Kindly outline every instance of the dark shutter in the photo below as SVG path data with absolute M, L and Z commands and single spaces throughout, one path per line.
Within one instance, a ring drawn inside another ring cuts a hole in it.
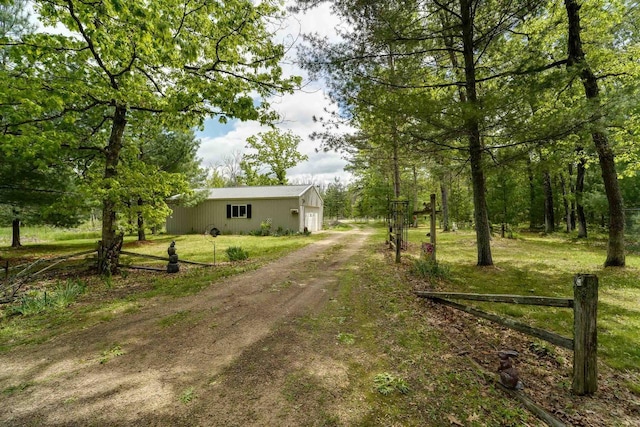
M 231 218 L 231 205 L 229 204 L 227 204 L 226 209 L 227 214 L 227 218 Z
M 251 220 L 252 214 L 251 204 L 247 204 L 247 218 Z

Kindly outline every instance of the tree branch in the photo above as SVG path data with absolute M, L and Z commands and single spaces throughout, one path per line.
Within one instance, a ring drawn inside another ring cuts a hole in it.
M 87 45 L 98 65 L 107 75 L 109 78 L 112 88 L 118 89 L 118 84 L 116 80 L 114 75 L 110 72 L 102 60 L 102 59 L 98 53 L 92 40 L 88 35 L 84 27 L 75 12 L 75 9 L 71 0 L 66 0 L 68 10 L 72 18 L 76 23 L 78 30 L 82 35 L 87 44 Z

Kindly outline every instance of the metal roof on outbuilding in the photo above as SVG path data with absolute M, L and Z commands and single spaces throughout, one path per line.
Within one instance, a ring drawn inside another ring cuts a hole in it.
M 290 198 L 302 196 L 310 188 L 314 186 L 310 185 L 271 186 L 255 186 L 239 187 L 217 188 L 210 189 L 207 199 L 209 200 L 222 199 L 226 200 L 237 199 L 267 199 Z

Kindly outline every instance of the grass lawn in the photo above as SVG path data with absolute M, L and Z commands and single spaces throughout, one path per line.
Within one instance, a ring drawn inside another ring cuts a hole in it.
M 167 249 L 171 241 L 175 241 L 179 259 L 210 263 L 214 263 L 214 246 L 216 267 L 212 268 L 191 266 L 187 264 L 180 264 L 181 274 L 170 275 L 122 269 L 122 276 L 101 278 L 87 273 L 85 266 L 79 272 L 79 282 L 85 286 L 86 292 L 78 296 L 75 310 L 66 310 L 59 306 L 51 306 L 56 290 L 77 282 L 73 276 L 62 271 L 62 278 L 42 280 L 38 285 L 29 285 L 26 299 L 29 316 L 10 316 L 8 307 L 0 307 L 0 351 L 5 351 L 18 345 L 43 342 L 61 333 L 109 320 L 116 316 L 139 310 L 143 305 L 142 301 L 152 297 L 174 298 L 196 293 L 219 279 L 257 268 L 265 263 L 323 238 L 324 233 L 315 233 L 308 236 L 300 235 L 276 237 L 267 236 L 263 237 L 228 235 L 213 237 L 206 235 L 149 235 L 147 242 L 137 242 L 137 236 L 125 236 L 124 250 L 139 253 L 167 257 Z M 99 236 L 98 231 L 62 231 L 44 227 L 32 228 L 24 227 L 22 231 L 23 247 L 10 249 L 11 228 L 0 228 L 0 266 L 8 260 L 10 265 L 23 264 L 43 257 L 47 258 L 94 249 Z M 138 265 L 165 268 L 168 261 L 121 255 L 121 263 L 128 265 Z M 233 246 L 242 248 L 250 254 L 247 261 L 230 263 L 226 254 L 226 249 Z M 45 307 L 47 300 L 45 290 L 49 296 L 49 306 Z
M 124 239 L 124 250 L 146 254 L 167 257 L 167 249 L 171 241 L 175 241 L 179 259 L 210 263 L 214 263 L 214 248 L 216 262 L 228 262 L 225 251 L 229 246 L 238 246 L 248 251 L 250 257 L 268 258 L 276 257 L 284 251 L 293 250 L 321 238 L 323 234 L 313 234 L 306 236 L 299 235 L 275 237 L 267 236 L 258 238 L 246 235 L 222 235 L 215 238 L 208 235 L 192 234 L 179 236 L 164 234 L 155 235 L 147 234 L 148 241 L 138 243 L 136 235 L 127 235 Z M 11 240 L 11 227 L 0 228 L 0 260 L 25 259 L 36 259 L 42 257 L 50 257 L 93 249 L 97 247 L 97 242 L 100 238 L 100 231 L 95 229 L 71 230 L 62 230 L 49 227 L 22 227 L 21 232 L 22 247 L 17 249 L 9 247 Z M 122 262 L 128 263 L 128 256 L 123 256 Z M 142 262 L 142 258 L 135 259 L 137 265 Z M 147 259 L 142 264 L 150 264 Z M 162 264 L 162 260 L 155 263 Z
M 408 280 L 405 268 L 410 266 L 410 257 L 419 257 L 419 242 L 427 240 L 425 228 L 410 229 L 410 251 L 403 253 L 404 263 L 397 269 L 383 249 L 386 229 L 381 225 L 369 245 L 350 266 L 337 272 L 339 283 L 337 294 L 323 309 L 279 326 L 278 336 L 292 337 L 291 348 L 308 349 L 315 359 L 332 360 L 343 369 L 335 374 L 338 381 L 333 388 L 321 387 L 302 364 L 286 365 L 287 376 L 282 389 L 277 390 L 292 407 L 308 410 L 308 420 L 321 420 L 316 425 L 338 425 L 333 411 L 337 407 L 359 421 L 356 425 L 536 425 L 537 420 L 518 405 L 486 382 L 476 369 L 460 357 L 460 349 L 445 337 L 447 324 L 440 324 L 422 301 L 413 295 L 414 280 Z M 614 369 L 634 373 L 629 378 L 637 378 L 640 371 L 640 282 L 640 256 L 630 253 L 625 269 L 606 269 L 601 266 L 605 257 L 604 240 L 575 241 L 561 234 L 550 236 L 522 235 L 515 239 L 494 238 L 492 244 L 494 267 L 476 267 L 475 234 L 469 231 L 438 234 L 438 257 L 445 276 L 432 282 L 436 290 L 571 297 L 574 273 L 594 273 L 600 278 L 599 323 L 599 357 Z M 272 237 L 233 236 L 153 236 L 149 243 L 136 243 L 133 237 L 126 239 L 125 250 L 165 257 L 168 244 L 175 239 L 179 258 L 213 263 L 213 246 L 215 242 L 217 268 L 202 268 L 182 264 L 178 276 L 138 271 L 111 278 L 81 277 L 87 288 L 68 309 L 56 308 L 26 316 L 0 316 L 0 352 L 25 344 L 37 344 L 67 332 L 89 327 L 143 309 L 145 304 L 169 302 L 174 298 L 196 293 L 223 277 L 247 271 L 323 237 L 321 233 L 308 236 Z M 571 310 L 523 306 L 466 302 L 472 305 L 568 336 L 573 332 Z M 1 256 L 13 260 L 78 251 L 93 247 L 96 238 L 38 241 L 16 250 L 0 246 Z M 249 261 L 226 263 L 225 248 L 238 245 L 249 252 Z M 189 312 L 178 312 L 159 321 L 165 328 L 188 319 Z M 127 257 L 134 264 L 164 265 L 166 262 Z M 630 379 L 626 384 L 636 396 L 640 393 L 640 383 Z M 591 404 L 587 398 L 582 406 L 564 409 L 584 413 L 583 409 Z M 192 393 L 187 389 L 183 394 L 185 401 Z M 613 418 L 609 411 L 603 411 L 609 421 Z M 56 283 L 42 283 L 51 290 Z M 562 392 L 572 398 L 568 387 Z
M 640 289 L 640 256 L 636 253 L 627 253 L 626 268 L 604 268 L 603 264 L 606 257 L 606 240 L 601 238 L 579 240 L 560 233 L 549 236 L 533 234 L 521 234 L 513 239 L 495 237 L 491 243 L 494 267 L 477 267 L 475 233 L 468 230 L 437 234 L 437 255 L 439 263 L 448 271 L 445 280 L 438 281 L 437 290 L 445 291 L 567 297 L 573 297 L 573 275 L 580 273 L 589 273 L 597 275 L 599 279 L 598 329 L 599 355 L 607 364 L 616 369 L 640 372 Z M 505 304 L 488 304 L 465 301 L 463 304 L 477 306 L 488 311 L 517 318 L 538 327 L 548 329 L 568 337 L 572 337 L 573 319 L 572 310 Z M 419 257 L 419 242 L 428 240 L 426 227 L 410 230 L 411 254 Z

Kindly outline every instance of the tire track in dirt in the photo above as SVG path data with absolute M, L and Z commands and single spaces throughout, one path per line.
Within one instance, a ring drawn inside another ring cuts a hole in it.
M 336 273 L 363 247 L 370 231 L 355 230 L 348 233 L 335 233 L 256 270 L 223 280 L 192 296 L 170 300 L 157 299 L 147 302 L 140 312 L 124 315 L 120 318 L 56 338 L 44 344 L 15 350 L 0 356 L 0 390 L 27 384 L 24 390 L 3 397 L 4 401 L 0 408 L 0 424 L 17 425 L 85 425 L 90 424 L 131 425 L 148 418 L 159 419 L 165 414 L 169 417 L 186 410 L 179 397 L 192 386 L 213 378 L 255 343 L 269 334 L 279 323 L 322 308 L 337 289 Z M 116 343 L 124 354 L 112 357 L 104 364 L 99 361 Z M 160 324 L 161 319 L 174 319 L 174 324 Z

